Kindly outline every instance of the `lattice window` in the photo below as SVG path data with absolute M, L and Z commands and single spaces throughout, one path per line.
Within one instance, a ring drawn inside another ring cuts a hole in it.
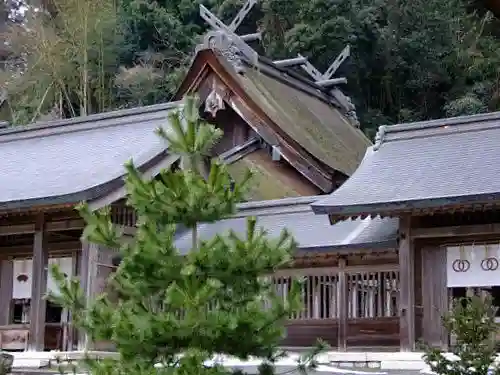
M 347 274 L 348 294 L 348 318 L 366 318 L 389 317 L 394 317 L 398 315 L 399 279 L 399 271 L 379 271 L 377 272 L 359 272 Z
M 295 272 L 302 272 L 300 276 L 304 278 L 301 289 L 303 308 L 297 313 L 292 315 L 290 319 L 334 319 L 338 317 L 339 313 L 339 275 L 329 270 L 309 270 L 312 274 L 307 274 L 307 270 L 298 270 Z M 290 289 L 292 280 L 290 276 L 273 276 L 273 281 L 277 289 L 277 293 L 287 299 Z
M 112 222 L 119 225 L 128 226 L 135 226 L 137 220 L 137 216 L 135 211 L 130 207 L 119 205 L 114 205 L 111 209 L 111 218 Z

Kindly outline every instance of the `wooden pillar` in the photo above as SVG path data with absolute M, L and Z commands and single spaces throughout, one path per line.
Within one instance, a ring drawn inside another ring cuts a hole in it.
M 13 284 L 13 259 L 5 259 L 0 262 L 0 325 L 7 325 L 11 323 L 11 307 Z
M 44 344 L 46 312 L 46 301 L 44 297 L 46 293 L 47 285 L 48 258 L 47 241 L 43 213 L 37 217 L 34 236 L 33 251 L 32 275 L 30 317 L 30 325 L 29 348 L 31 350 L 40 351 L 44 350 Z
M 88 299 L 90 291 L 90 276 L 89 274 L 91 266 L 90 258 L 91 254 L 91 244 L 86 241 L 82 241 L 82 245 L 81 250 L 78 270 L 78 274 L 80 281 L 80 285 L 87 299 Z M 87 348 L 88 344 L 88 337 L 84 332 L 80 331 L 77 334 L 78 338 L 77 347 L 78 350 L 83 350 Z
M 414 282 L 414 247 L 411 238 L 411 216 L 405 216 L 400 218 L 399 223 L 399 256 L 400 278 L 400 295 L 399 302 L 400 324 L 400 347 L 401 351 L 412 351 L 415 347 L 415 305 Z
M 89 254 L 90 256 L 90 243 L 83 241 L 81 249 L 79 265 L 78 270 L 78 276 L 80 280 L 80 286 L 84 292 L 86 296 L 88 292 L 88 276 L 90 265 L 89 263 L 90 259 Z
M 98 260 L 100 249 L 99 245 L 92 243 L 84 242 L 82 246 L 82 250 L 80 268 L 80 278 L 81 286 L 83 289 L 88 302 L 103 290 L 99 290 L 99 283 L 97 270 L 98 268 Z M 89 349 L 94 345 L 90 341 L 87 335 L 82 332 L 79 335 L 78 350 Z
M 338 351 L 347 351 L 347 342 L 348 308 L 349 305 L 348 300 L 348 291 L 347 276 L 345 271 L 346 261 L 344 258 L 339 258 L 339 282 L 338 286 L 339 288 L 339 317 L 338 321 L 339 325 L 338 332 Z
M 64 325 L 63 330 L 63 351 L 70 351 L 74 350 L 76 345 L 78 344 L 77 340 L 77 334 L 73 325 L 71 312 L 64 310 L 62 314 L 63 314 L 62 321 Z M 75 277 L 80 275 L 81 252 L 75 251 L 72 254 L 71 276 Z

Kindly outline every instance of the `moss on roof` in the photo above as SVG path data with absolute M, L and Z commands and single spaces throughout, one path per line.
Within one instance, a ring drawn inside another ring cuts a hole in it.
M 239 79 L 246 92 L 266 113 L 271 119 L 282 131 L 295 140 L 306 150 L 318 159 L 334 169 L 350 176 L 359 165 L 365 153 L 366 149 L 371 143 L 361 130 L 351 125 L 338 109 L 315 97 L 289 86 L 277 79 L 269 76 L 258 70 L 249 68 Z
M 263 150 L 259 150 L 227 166 L 229 172 L 236 182 L 241 181 L 247 169 L 252 170 L 254 174 L 250 184 L 250 189 L 247 194 L 247 200 L 253 201 L 260 200 L 269 200 L 290 197 L 297 197 L 305 195 L 313 195 L 317 193 L 312 186 L 310 191 L 305 192 L 303 186 L 298 184 L 294 185 L 284 180 L 279 171 L 274 168 L 270 168 L 270 164 L 263 159 L 268 157 Z

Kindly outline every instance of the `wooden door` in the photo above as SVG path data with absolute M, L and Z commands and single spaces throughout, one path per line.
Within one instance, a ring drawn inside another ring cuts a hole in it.
M 448 291 L 446 281 L 446 249 L 443 247 L 427 247 L 422 249 L 422 293 L 423 321 L 426 323 L 422 325 L 422 338 L 424 342 L 430 345 L 438 347 L 446 347 L 448 343 L 448 338 L 445 330 L 442 325 L 442 317 L 448 310 Z

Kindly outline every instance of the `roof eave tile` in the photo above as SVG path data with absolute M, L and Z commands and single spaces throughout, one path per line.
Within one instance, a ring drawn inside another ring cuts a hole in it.
M 397 216 L 398 214 L 422 212 L 422 210 L 431 211 L 447 211 L 452 210 L 460 206 L 464 208 L 473 206 L 490 207 L 500 205 L 500 191 L 499 193 L 437 198 L 425 199 L 408 201 L 388 202 L 383 202 L 370 204 L 350 205 L 335 205 L 327 201 L 323 203 L 321 201 L 311 204 L 311 208 L 315 214 L 324 215 L 328 215 L 332 218 L 338 218 L 366 216 Z

